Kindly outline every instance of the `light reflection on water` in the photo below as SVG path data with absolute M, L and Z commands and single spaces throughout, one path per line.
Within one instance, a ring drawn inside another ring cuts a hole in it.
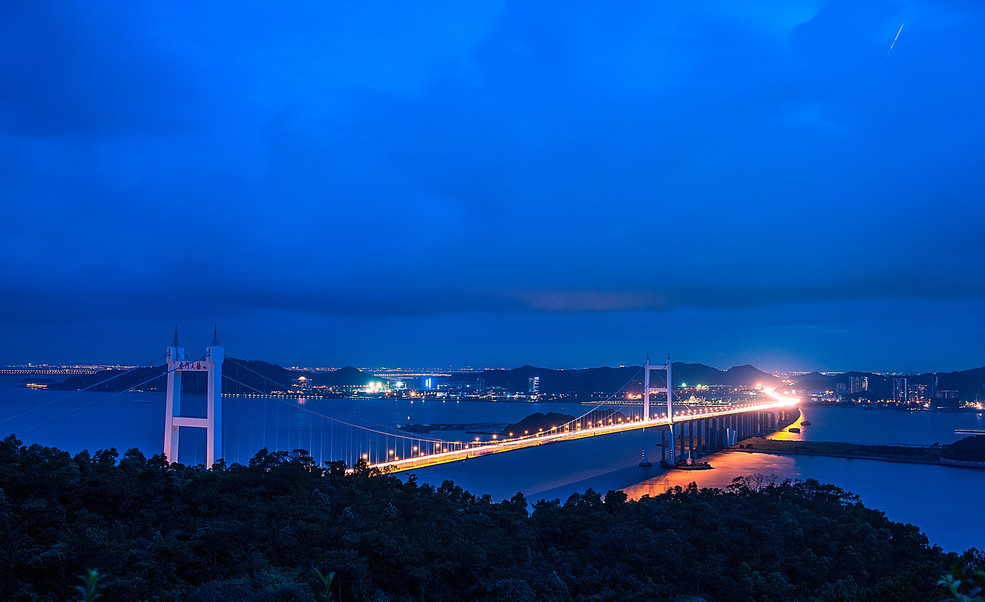
M 701 488 L 726 488 L 736 476 L 763 475 L 776 475 L 780 481 L 812 478 L 824 483 L 832 483 L 845 490 L 857 494 L 867 507 L 882 510 L 891 520 L 918 525 L 934 543 L 949 551 L 962 551 L 972 547 L 985 549 L 985 525 L 974 517 L 981 500 L 985 499 L 985 471 L 941 466 L 898 463 L 869 460 L 803 456 L 782 456 L 769 454 L 727 451 L 710 456 L 708 460 L 716 468 L 706 471 L 670 471 L 623 489 L 634 500 L 644 495 L 657 496 L 676 486 L 686 487 L 693 481 Z
M 691 482 L 695 482 L 699 488 L 724 488 L 731 484 L 734 477 L 758 474 L 769 475 L 778 475 L 779 479 L 793 478 L 797 471 L 794 457 L 765 454 L 754 454 L 738 452 L 723 452 L 706 458 L 714 468 L 710 470 L 669 470 L 655 477 L 622 489 L 633 499 L 638 499 L 644 495 L 654 496 L 659 495 L 676 486 L 687 487 Z

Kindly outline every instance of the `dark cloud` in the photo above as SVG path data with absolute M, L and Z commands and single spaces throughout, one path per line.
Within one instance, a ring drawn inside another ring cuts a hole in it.
M 122 319 L 147 325 L 183 320 L 257 320 L 276 330 L 271 314 L 291 324 L 357 319 L 370 332 L 403 318 L 432 331 L 466 315 L 482 324 L 506 324 L 516 315 L 612 324 L 619 314 L 749 311 L 784 303 L 819 312 L 816 302 L 983 300 L 985 247 L 976 232 L 985 214 L 981 201 L 985 130 L 977 40 L 985 10 L 968 2 L 763 2 L 669 6 L 630 2 L 616 13 L 586 2 L 559 9 L 539 3 L 431 4 L 368 9 L 358 4 L 218 7 L 70 7 L 41 3 L 7 3 L 0 25 L 0 166 L 5 198 L 0 207 L 0 322 L 13 326 Z

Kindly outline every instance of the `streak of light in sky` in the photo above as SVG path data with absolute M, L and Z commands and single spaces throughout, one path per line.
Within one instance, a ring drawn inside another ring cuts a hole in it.
M 905 24 L 905 21 L 903 21 L 900 26 L 894 38 L 888 51 L 887 52 L 887 56 L 893 49 L 900 35 Z

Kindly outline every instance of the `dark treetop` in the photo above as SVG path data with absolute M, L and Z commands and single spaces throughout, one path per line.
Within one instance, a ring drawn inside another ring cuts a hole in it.
M 74 595 L 79 576 L 91 568 L 103 575 L 100 590 L 106 600 L 315 600 L 324 589 L 315 572 L 334 573 L 343 600 L 682 600 L 691 595 L 710 600 L 931 600 L 943 594 L 934 583 L 957 557 L 930 545 L 916 527 L 892 522 L 841 489 L 813 481 L 776 484 L 760 478 L 738 478 L 726 491 L 691 487 L 631 503 L 622 492 L 574 494 L 565 501 L 548 500 L 529 505 L 521 493 L 500 503 L 470 494 L 448 481 L 438 488 L 379 474 L 360 466 L 350 475 L 339 462 L 318 468 L 306 452 L 260 452 L 245 466 L 188 467 L 130 450 L 120 459 L 115 450 L 75 455 L 36 445 L 26 447 L 11 436 L 0 443 L 0 598 L 6 600 L 65 600 Z M 980 566 L 985 557 L 970 551 L 965 559 Z

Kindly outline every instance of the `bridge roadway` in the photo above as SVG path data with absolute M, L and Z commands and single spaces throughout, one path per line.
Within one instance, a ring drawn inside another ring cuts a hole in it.
M 516 438 L 494 441 L 471 443 L 464 449 L 427 454 L 422 452 L 417 456 L 406 457 L 372 464 L 370 466 L 384 471 L 397 472 L 426 467 L 537 446 L 635 430 L 665 426 L 670 423 L 668 417 L 664 416 L 645 421 L 639 419 L 629 422 L 618 423 L 589 428 L 561 431 L 552 430 Z M 674 424 L 750 412 L 789 408 L 798 404 L 799 399 L 786 397 L 769 389 L 764 389 L 763 393 L 772 399 L 768 401 L 760 401 L 717 408 L 704 408 L 675 413 Z

